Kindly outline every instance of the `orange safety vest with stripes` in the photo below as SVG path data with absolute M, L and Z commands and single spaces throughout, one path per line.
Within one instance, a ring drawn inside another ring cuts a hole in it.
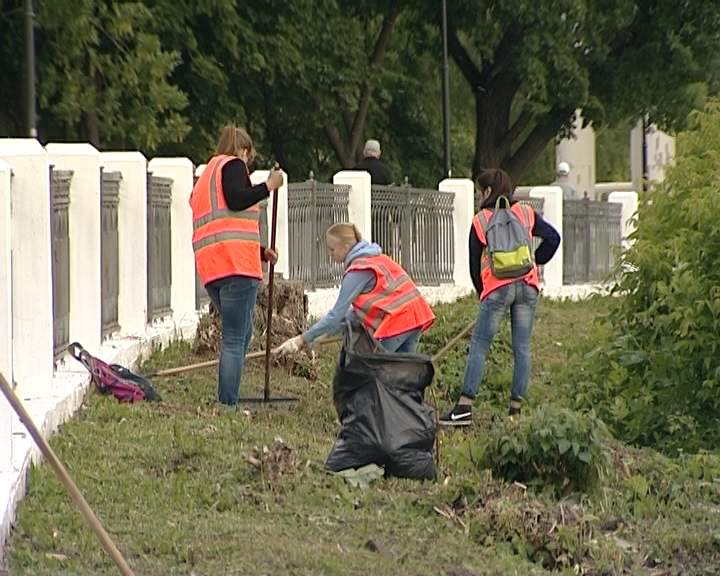
M 222 167 L 236 156 L 219 155 L 212 158 L 194 186 L 190 199 L 193 217 L 193 234 L 192 241 L 198 273 L 203 284 L 229 276 L 238 275 L 262 279 L 262 272 L 260 252 L 259 204 L 238 212 L 230 210 L 226 203 L 222 185 Z
M 355 313 L 376 339 L 390 338 L 411 330 L 420 329 L 424 331 L 433 323 L 435 317 L 430 307 L 406 272 L 400 265 L 384 254 L 360 257 L 352 261 L 345 272 L 364 270 L 372 271 L 376 277 L 375 287 L 370 291 L 359 295 L 352 304 Z
M 484 300 L 489 294 L 501 287 L 515 282 L 522 281 L 534 287 L 539 290 L 539 278 L 537 265 L 533 264 L 533 269 L 523 276 L 515 278 L 498 278 L 492 275 L 490 254 L 487 245 L 485 231 L 493 214 L 491 209 L 483 209 L 475 215 L 472 222 L 473 228 L 478 238 L 486 247 L 483 251 L 480 269 L 483 289 L 479 299 Z M 528 230 L 529 236 L 531 239 L 535 221 L 535 213 L 531 207 L 520 202 L 511 205 L 511 210 Z

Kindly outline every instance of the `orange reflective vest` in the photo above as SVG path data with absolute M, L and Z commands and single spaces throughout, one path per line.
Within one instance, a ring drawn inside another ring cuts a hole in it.
M 539 278 L 537 265 L 533 264 L 533 269 L 522 277 L 498 279 L 492 274 L 489 250 L 484 249 L 481 260 L 481 277 L 483 288 L 480 298 L 484 300 L 487 295 L 501 287 L 519 281 L 523 281 L 539 290 Z M 511 205 L 511 210 L 526 227 L 531 238 L 535 220 L 535 214 L 532 208 L 520 202 Z M 485 230 L 493 214 L 492 210 L 484 209 L 473 217 L 473 228 L 480 242 L 487 246 Z
M 381 254 L 376 256 L 359 257 L 352 261 L 345 272 L 364 270 L 372 271 L 376 277 L 375 287 L 369 292 L 360 294 L 352 304 L 354 311 L 373 336 L 378 339 L 393 337 L 408 331 L 417 329 L 426 330 L 433 322 L 435 317 L 432 310 L 402 267 L 386 255 Z
M 232 275 L 239 275 L 262 279 L 262 271 L 260 254 L 259 209 L 258 204 L 243 211 L 232 211 L 227 206 L 222 186 L 222 167 L 236 157 L 221 155 L 212 158 L 194 186 L 190 199 L 193 217 L 193 235 L 192 240 L 198 273 L 203 284 Z

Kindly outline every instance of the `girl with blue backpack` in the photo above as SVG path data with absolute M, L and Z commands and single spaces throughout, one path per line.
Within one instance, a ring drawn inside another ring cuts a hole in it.
M 527 390 L 531 366 L 530 341 L 535 311 L 539 295 L 539 278 L 537 266 L 545 264 L 553 257 L 560 243 L 560 236 L 556 229 L 535 212 L 530 206 L 514 200 L 512 182 L 507 173 L 499 169 L 489 169 L 482 172 L 476 180 L 476 190 L 479 197 L 480 209 L 473 219 L 469 242 L 470 273 L 475 288 L 480 298 L 479 310 L 473 333 L 460 397 L 456 405 L 439 419 L 440 425 L 465 426 L 472 424 L 472 405 L 483 376 L 486 357 L 504 313 L 509 309 L 511 317 L 512 345 L 514 359 L 511 397 L 509 411 L 510 415 L 519 414 Z M 540 237 L 542 241 L 533 254 L 531 237 Z

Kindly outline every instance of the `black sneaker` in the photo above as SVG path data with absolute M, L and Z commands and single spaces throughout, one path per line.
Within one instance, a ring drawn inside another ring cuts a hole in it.
M 447 426 L 468 426 L 472 424 L 472 406 L 468 404 L 465 405 L 457 404 L 450 410 L 439 418 L 439 424 Z
M 519 416 L 521 412 L 522 400 L 518 399 L 511 399 L 509 407 L 509 414 L 512 418 L 512 416 Z

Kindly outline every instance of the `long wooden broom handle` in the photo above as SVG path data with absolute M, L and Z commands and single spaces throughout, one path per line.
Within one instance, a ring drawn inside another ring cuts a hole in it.
M 147 378 L 159 376 L 169 376 L 195 370 L 210 367 L 217 365 L 219 361 L 218 359 L 211 360 L 202 362 L 180 367 L 161 370 L 143 375 Z M 329 338 L 317 340 L 314 344 L 314 346 L 323 346 L 341 341 L 341 337 L 336 337 L 332 338 Z M 254 359 L 263 358 L 267 355 L 265 350 L 258 351 L 250 353 L 245 356 L 245 361 Z
M 42 453 L 46 460 L 67 490 L 80 512 L 83 518 L 99 539 L 101 544 L 120 570 L 124 576 L 135 576 L 124 558 L 88 504 L 72 479 L 45 439 L 35 425 L 30 416 L 2 374 L 0 374 L 0 387 L 4 395 L 25 426 Z

